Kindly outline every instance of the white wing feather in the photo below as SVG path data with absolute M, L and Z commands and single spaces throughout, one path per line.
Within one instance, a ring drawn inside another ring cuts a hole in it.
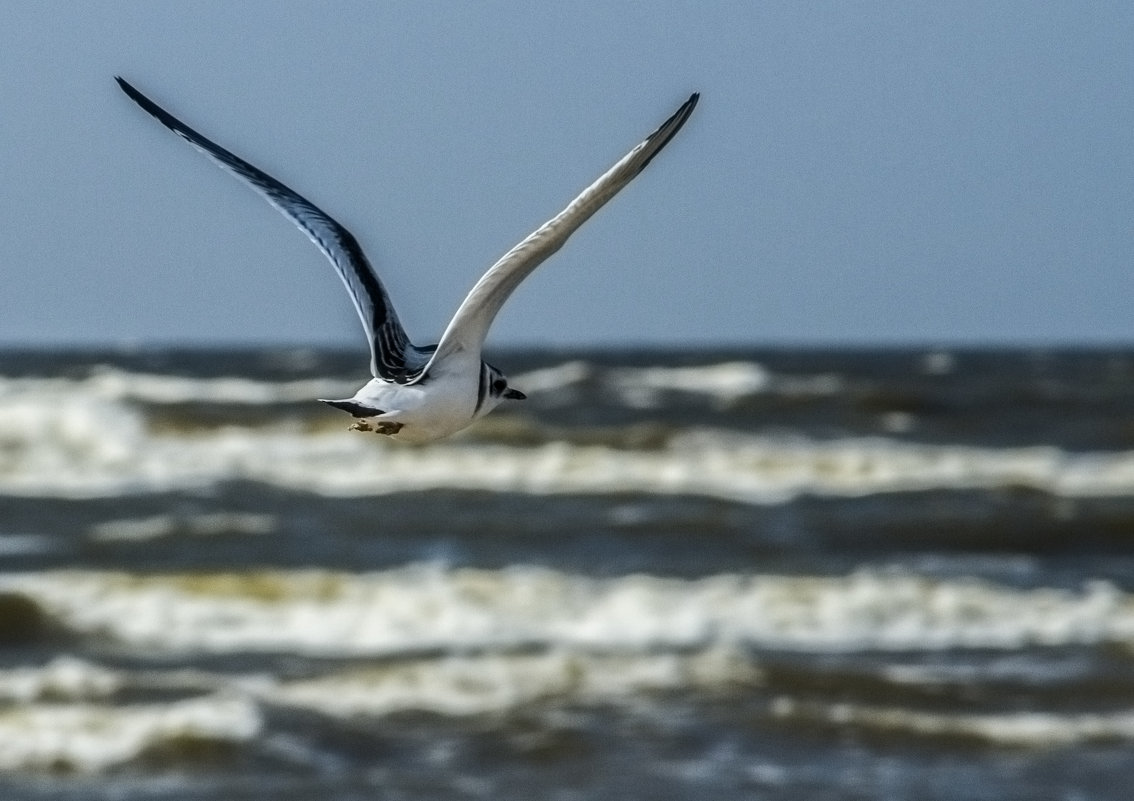
M 576 230 L 645 168 L 656 154 L 671 140 L 690 116 L 700 97 L 695 93 L 662 125 L 573 200 L 566 208 L 511 249 L 486 272 L 469 293 L 448 325 L 433 356 L 422 372 L 421 377 L 427 376 L 431 366 L 442 359 L 463 351 L 478 358 L 489 329 L 500 308 L 519 284 L 544 261 L 558 250 Z

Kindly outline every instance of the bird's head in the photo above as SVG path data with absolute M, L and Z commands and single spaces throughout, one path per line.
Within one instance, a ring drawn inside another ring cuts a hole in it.
M 527 396 L 522 392 L 509 386 L 507 378 L 496 368 L 486 364 L 487 395 L 498 403 L 504 400 L 525 400 Z

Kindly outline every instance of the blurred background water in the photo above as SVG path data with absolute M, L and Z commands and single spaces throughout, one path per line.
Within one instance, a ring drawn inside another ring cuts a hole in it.
M 0 796 L 6 799 L 626 799 L 1125 799 L 1134 773 L 1134 379 L 1134 350 L 784 350 L 494 353 L 493 358 L 530 400 L 505 406 L 454 440 L 413 448 L 347 429 L 350 418 L 311 399 L 347 395 L 362 381 L 356 354 L 311 350 L 0 352 Z

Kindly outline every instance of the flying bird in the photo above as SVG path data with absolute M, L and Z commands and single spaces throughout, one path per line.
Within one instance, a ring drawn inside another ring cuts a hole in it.
M 696 107 L 700 94 L 694 93 L 663 124 L 597 179 L 560 212 L 510 250 L 483 274 L 458 308 L 437 345 L 419 348 L 409 341 L 386 291 L 353 235 L 314 204 L 280 182 L 189 127 L 148 98 L 121 77 L 115 77 L 122 90 L 145 111 L 219 165 L 244 180 L 309 237 L 333 265 L 350 294 L 370 344 L 372 378 L 349 399 L 320 400 L 357 418 L 351 429 L 376 432 L 407 442 L 427 442 L 443 438 L 463 429 L 506 400 L 525 400 L 523 392 L 510 386 L 502 371 L 482 360 L 482 349 L 489 329 L 500 308 L 519 283 L 562 246 L 571 234 L 639 174 L 679 131 Z

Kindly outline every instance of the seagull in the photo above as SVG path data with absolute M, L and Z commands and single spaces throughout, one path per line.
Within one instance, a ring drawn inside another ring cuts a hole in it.
M 423 443 L 441 439 L 460 431 L 507 400 L 525 400 L 525 394 L 510 386 L 502 371 L 482 360 L 483 345 L 493 320 L 508 297 L 524 279 L 565 243 L 568 237 L 643 170 L 687 122 L 700 97 L 695 92 L 663 124 L 591 184 L 564 209 L 507 252 L 477 282 L 456 311 L 437 345 L 421 348 L 410 343 L 386 291 L 353 235 L 318 207 L 288 187 L 181 122 L 117 75 L 117 84 L 141 108 L 224 169 L 245 180 L 274 207 L 303 231 L 331 262 L 351 296 L 370 345 L 372 378 L 349 399 L 319 400 L 354 416 L 353 430 L 371 431 L 406 442 Z

